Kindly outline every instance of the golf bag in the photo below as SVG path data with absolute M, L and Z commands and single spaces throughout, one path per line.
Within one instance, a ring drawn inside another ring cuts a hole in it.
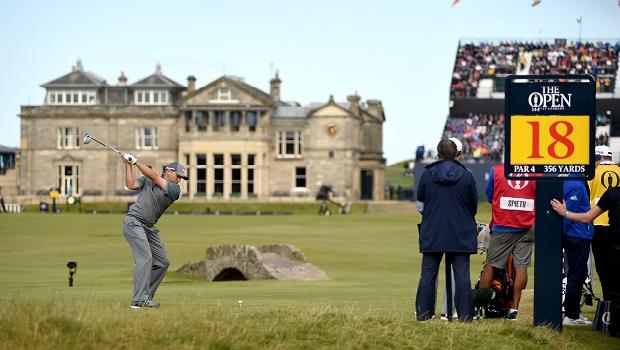
M 501 318 L 506 316 L 509 311 L 514 289 L 513 287 L 515 272 L 512 255 L 510 255 L 505 270 L 494 269 L 494 275 L 491 284 L 488 288 L 480 288 L 480 277 L 478 280 L 472 293 L 474 301 L 475 311 L 475 316 L 486 318 Z

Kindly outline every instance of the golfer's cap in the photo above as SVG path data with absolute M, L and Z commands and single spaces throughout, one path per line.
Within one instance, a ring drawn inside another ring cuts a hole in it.
M 613 154 L 613 152 L 609 147 L 604 145 L 600 145 L 595 147 L 595 155 L 602 156 L 611 157 Z
M 463 146 L 460 140 L 454 137 L 450 137 L 449 140 L 450 140 L 456 145 L 457 151 L 458 152 L 462 152 Z
M 165 165 L 165 169 L 170 170 L 174 170 L 178 176 L 179 175 L 182 178 L 186 180 L 190 179 L 189 178 L 187 170 L 185 166 L 179 163 L 175 162 Z

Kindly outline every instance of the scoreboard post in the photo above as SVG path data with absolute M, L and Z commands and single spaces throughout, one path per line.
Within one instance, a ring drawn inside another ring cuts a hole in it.
M 552 198 L 563 199 L 563 181 L 584 181 L 594 177 L 595 107 L 595 81 L 590 75 L 514 75 L 507 77 L 505 85 L 505 175 L 507 179 L 522 179 L 527 176 L 529 181 L 537 181 L 536 198 L 534 296 L 534 326 L 544 325 L 558 330 L 562 329 L 561 299 L 562 291 L 562 217 L 556 214 L 549 204 Z

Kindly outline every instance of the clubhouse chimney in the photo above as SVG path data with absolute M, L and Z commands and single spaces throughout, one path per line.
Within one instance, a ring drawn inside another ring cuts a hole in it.
M 360 106 L 359 101 L 360 103 L 360 97 L 356 91 L 353 95 L 351 95 L 347 96 L 347 99 L 350 105 L 350 107 L 349 108 L 354 115 L 360 115 Z
M 371 100 L 367 100 L 367 109 L 368 113 L 369 113 L 375 117 L 380 120 L 383 120 L 383 115 L 384 113 L 381 101 L 379 100 L 373 99 L 369 99 Z
M 280 89 L 281 81 L 279 77 L 279 70 L 276 70 L 276 72 L 275 77 L 271 80 L 270 81 L 270 93 L 273 100 L 277 102 L 280 101 Z
M 193 94 L 195 90 L 195 86 L 196 78 L 192 75 L 191 75 L 187 77 L 187 94 L 189 95 Z

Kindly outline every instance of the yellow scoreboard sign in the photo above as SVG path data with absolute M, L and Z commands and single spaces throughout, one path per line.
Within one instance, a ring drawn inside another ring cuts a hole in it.
M 536 181 L 543 181 L 561 179 L 578 179 L 591 178 L 594 174 L 595 110 L 595 85 L 593 77 L 586 75 L 557 75 L 535 76 L 508 76 L 506 80 L 505 115 L 505 176 L 510 179 L 514 179 L 525 174 L 532 174 Z
M 559 116 L 555 115 L 512 115 L 510 121 L 511 125 L 510 132 L 510 155 L 511 165 L 588 165 L 590 161 L 590 116 L 584 115 Z M 572 167 L 564 170 L 559 169 L 559 172 L 581 172 L 581 167 Z

